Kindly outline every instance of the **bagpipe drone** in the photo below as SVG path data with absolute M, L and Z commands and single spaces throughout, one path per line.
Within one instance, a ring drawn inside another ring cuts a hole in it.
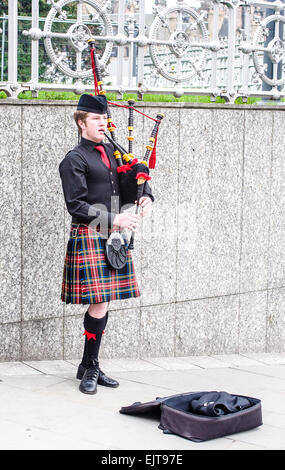
M 117 164 L 117 170 L 120 177 L 120 189 L 122 204 L 134 204 L 136 200 L 136 215 L 139 211 L 139 202 L 144 192 L 145 183 L 150 180 L 149 169 L 155 168 L 156 160 L 156 149 L 157 137 L 160 124 L 163 118 L 163 114 L 159 113 L 153 118 L 137 110 L 134 106 L 134 100 L 128 100 L 129 106 L 119 105 L 119 104 L 107 101 L 107 128 L 110 134 L 105 134 L 106 138 L 111 142 L 115 149 L 114 154 Z M 148 142 L 143 160 L 139 161 L 134 157 L 133 150 L 133 142 L 134 138 L 133 134 L 134 126 L 134 110 L 155 122 Z M 106 255 L 110 265 L 116 269 L 122 269 L 126 263 L 126 244 L 124 239 L 119 232 L 114 232 L 109 238 L 106 244 Z M 116 126 L 113 123 L 109 104 L 122 107 L 127 108 L 129 113 L 128 118 L 128 151 L 118 143 L 115 133 Z M 91 61 L 94 80 L 95 95 L 107 93 L 103 88 L 102 75 L 98 58 L 96 52 L 95 41 L 91 38 L 88 42 L 90 50 Z M 128 249 L 134 249 L 134 231 L 132 231 L 128 247 Z

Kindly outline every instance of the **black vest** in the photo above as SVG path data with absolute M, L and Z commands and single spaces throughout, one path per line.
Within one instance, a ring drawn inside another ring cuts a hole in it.
M 65 157 L 59 165 L 59 169 L 62 182 L 66 205 L 69 212 L 72 216 L 72 222 L 77 223 L 88 223 L 96 216 L 93 210 L 92 215 L 94 216 L 90 216 L 90 207 L 98 204 L 104 206 L 107 213 L 119 213 L 121 208 L 119 181 L 119 176 L 117 172 L 117 164 L 113 154 L 114 150 L 112 144 L 97 144 L 103 145 L 110 162 L 110 170 L 102 160 L 100 152 L 94 148 L 97 146 L 90 141 L 80 143 L 67 153 Z

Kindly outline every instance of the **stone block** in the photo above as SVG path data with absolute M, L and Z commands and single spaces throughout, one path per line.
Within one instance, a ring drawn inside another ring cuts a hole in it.
M 285 288 L 276 289 L 268 290 L 267 322 L 266 336 L 267 344 L 267 352 L 272 352 L 281 353 L 285 351 L 285 317 L 284 313 L 285 309 Z
M 65 106 L 64 109 L 64 117 L 63 126 L 61 127 L 62 135 L 66 150 L 66 152 L 72 149 L 77 144 L 80 137 L 78 134 L 78 129 L 73 117 L 73 115 L 76 110 L 77 102 L 75 101 L 73 106 Z
M 176 301 L 176 277 L 177 213 L 178 155 L 178 133 L 169 131 L 177 125 L 177 110 L 167 109 L 159 129 L 157 145 L 157 163 L 155 169 L 149 171 L 152 178 L 150 182 L 155 200 L 153 206 L 152 212 L 143 218 L 141 265 L 142 294 L 141 305 L 160 304 L 167 304 Z M 154 123 L 145 118 L 144 139 L 147 144 Z M 155 117 L 154 110 L 146 108 L 144 113 Z
M 139 357 L 138 353 L 139 343 L 140 319 L 140 310 L 131 308 L 129 309 L 115 310 L 110 313 L 105 333 L 102 338 L 102 343 L 100 349 L 100 357 L 110 359 L 118 357 L 137 358 Z
M 1 224 L 0 232 L 1 236 L 0 265 L 1 273 L 0 288 L 0 323 L 13 322 L 21 321 L 21 272 L 22 268 L 21 255 L 21 174 L 22 169 L 21 152 L 21 134 L 16 123 L 21 124 L 21 106 L 6 106 L 1 105 L 0 122 L 1 133 L 0 158 L 1 190 L 0 204 Z
M 258 292 L 240 293 L 239 334 L 239 353 L 248 352 L 265 352 L 266 348 L 266 320 L 267 298 L 267 291 L 256 291 Z
M 174 348 L 175 340 L 174 336 L 175 316 L 175 304 L 165 304 L 161 305 L 145 306 L 141 307 L 140 340 L 140 357 L 151 357 L 170 356 L 174 356 Z
M 270 216 L 270 193 L 272 138 L 272 118 L 273 114 L 266 111 L 254 111 L 245 114 L 244 154 L 243 198 L 242 207 L 242 229 L 241 252 L 241 268 L 240 291 L 259 290 L 267 287 L 268 265 L 268 247 Z
M 242 161 L 243 112 L 234 110 L 215 110 L 191 109 L 181 111 L 181 122 L 187 122 L 187 126 L 181 127 L 180 144 L 178 216 L 178 243 L 177 300 L 181 301 L 208 296 L 229 294 L 238 291 L 239 269 L 240 222 L 242 176 L 241 170 Z
M 57 317 L 62 315 L 62 306 L 59 299 L 62 272 L 59 268 L 59 261 L 63 254 L 64 244 L 62 195 L 58 170 L 58 164 L 62 157 L 61 149 L 62 141 L 62 133 L 61 124 L 64 120 L 64 108 L 57 107 L 43 108 L 35 107 L 30 109 L 30 113 L 27 117 L 27 111 L 24 107 L 23 120 L 23 183 L 22 206 L 22 247 L 23 269 L 23 320 L 50 317 Z
M 284 119 L 284 113 L 275 111 L 273 118 L 272 156 L 271 181 L 270 218 L 270 228 L 268 254 L 268 288 L 284 287 L 285 279 L 285 172 L 284 147 L 284 135 L 282 131 Z
M 22 330 L 21 334 L 22 338 L 22 360 L 44 360 L 63 359 L 63 323 L 61 318 L 50 318 L 48 319 L 26 321 L 22 323 Z
M 176 305 L 176 343 L 175 356 L 223 354 L 235 353 L 238 352 L 238 324 L 239 302 L 238 296 L 233 295 L 201 299 L 186 302 L 181 302 Z
M 84 350 L 85 336 L 83 336 L 84 331 L 83 320 L 85 315 L 78 315 L 78 310 L 80 310 L 80 306 L 77 306 L 77 310 L 74 311 L 72 316 L 64 316 L 64 353 L 63 358 L 67 360 L 70 359 L 79 358 L 81 359 Z M 85 311 L 87 310 L 85 305 Z
M 2 324 L 0 330 L 0 361 L 21 361 L 21 323 L 19 322 L 10 323 Z
M 208 296 L 226 295 L 238 292 L 239 286 L 240 235 L 242 181 L 243 135 L 244 130 L 243 123 L 244 113 L 240 110 L 213 110 L 212 147 L 210 177 L 210 200 L 209 207 L 210 211 L 209 256 L 208 289 Z

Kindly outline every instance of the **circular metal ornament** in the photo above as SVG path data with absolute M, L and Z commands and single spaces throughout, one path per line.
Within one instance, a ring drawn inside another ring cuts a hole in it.
M 68 33 L 70 37 L 69 40 L 74 49 L 81 52 L 88 47 L 88 42 L 87 42 L 91 37 L 90 31 L 88 27 L 86 25 L 82 24 L 74 24 L 69 28 Z
M 170 46 L 174 54 L 178 57 L 183 57 L 183 56 L 188 50 L 190 46 L 190 42 L 188 37 L 186 33 L 183 31 L 175 31 L 170 38 L 170 41 L 172 41 L 172 45 Z
M 157 15 L 150 28 L 149 36 L 150 40 L 167 40 L 169 45 L 150 44 L 150 54 L 153 62 L 159 73 L 168 80 L 178 83 L 192 79 L 195 75 L 200 73 L 204 66 L 207 55 L 207 50 L 198 45 L 197 42 L 205 43 L 208 42 L 208 32 L 205 24 L 198 12 L 184 4 L 182 4 L 160 11 Z M 183 63 L 187 63 L 186 70 L 189 70 L 189 61 L 190 63 L 190 72 L 183 72 Z
M 265 38 L 269 33 L 268 24 L 272 22 L 272 21 L 285 23 L 285 17 L 279 14 L 275 14 L 265 18 L 258 27 L 254 36 L 253 45 L 257 48 L 261 46 L 265 47 L 264 46 Z M 285 82 L 285 77 L 282 79 L 273 79 L 267 76 L 265 72 L 264 62 L 260 60 L 261 56 L 259 51 L 253 49 L 253 62 L 257 73 L 262 81 L 273 87 L 283 85 Z M 278 64 L 285 56 L 285 44 L 280 37 L 275 37 L 268 43 L 267 48 L 267 53 L 270 59 L 273 64 Z M 263 53 L 262 57 L 264 57 Z
M 268 54 L 273 64 L 274 63 L 279 63 L 282 59 L 284 55 L 285 50 L 285 46 L 284 42 L 280 39 L 278 38 L 274 38 L 268 45 L 269 50 Z
M 83 68 L 83 59 L 82 55 L 88 47 L 88 41 L 93 35 L 90 26 L 99 26 L 104 32 L 102 35 L 112 36 L 113 32 L 112 25 L 109 17 L 102 8 L 100 4 L 94 0 L 60 0 L 53 5 L 48 14 L 46 19 L 44 28 L 45 38 L 44 43 L 46 51 L 51 61 L 63 74 L 76 79 L 84 79 L 92 76 L 92 67 L 87 70 Z M 53 41 L 56 37 L 56 32 L 52 30 L 54 24 L 56 19 L 67 19 L 67 10 L 64 10 L 65 7 L 71 6 L 71 4 L 77 4 L 77 18 L 75 23 L 71 25 L 67 31 L 61 35 L 61 41 L 67 40 L 69 44 L 75 52 L 76 62 L 73 69 L 71 66 L 72 59 L 63 45 L 61 51 L 58 46 L 54 46 Z M 86 25 L 82 15 L 83 8 L 88 6 L 93 8 L 98 20 L 90 25 L 90 19 Z M 99 63 L 103 69 L 110 58 L 113 46 L 113 42 L 107 42 L 103 53 L 99 60 Z

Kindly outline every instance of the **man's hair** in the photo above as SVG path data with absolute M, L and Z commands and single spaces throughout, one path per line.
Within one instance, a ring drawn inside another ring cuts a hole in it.
M 82 129 L 79 124 L 78 121 L 81 120 L 85 123 L 86 123 L 86 119 L 89 113 L 85 111 L 79 110 L 78 110 L 74 112 L 74 119 L 78 128 L 80 135 L 82 135 Z

